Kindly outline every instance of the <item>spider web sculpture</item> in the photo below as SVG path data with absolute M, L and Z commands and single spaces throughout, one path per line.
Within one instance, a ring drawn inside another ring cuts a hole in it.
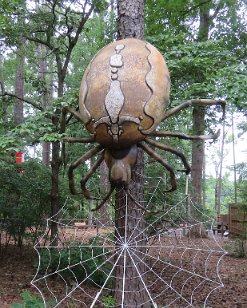
M 146 201 L 141 205 L 146 208 L 145 217 L 146 224 L 144 228 L 137 223 L 135 227 L 136 231 L 127 236 L 119 236 L 119 231 L 114 225 L 114 217 L 111 205 L 113 198 L 109 203 L 107 207 L 95 213 L 92 225 L 86 225 L 81 222 L 79 209 L 73 218 L 66 221 L 66 217 L 71 216 L 70 199 L 59 212 L 48 220 L 46 233 L 41 237 L 35 248 L 39 257 L 38 271 L 32 281 L 32 285 L 39 291 L 43 299 L 45 307 L 170 307 L 206 307 L 212 293 L 223 286 L 219 273 L 219 264 L 226 252 L 221 247 L 212 231 L 213 219 L 207 216 L 194 206 L 188 196 L 180 195 L 175 205 L 170 204 L 167 194 L 164 194 L 165 183 L 163 178 L 145 178 Z M 57 247 L 46 243 L 46 236 L 49 231 L 49 223 L 55 220 L 58 224 Z M 126 301 L 137 291 L 128 288 L 134 280 L 138 285 L 140 292 L 146 293 L 145 302 L 140 298 L 137 304 L 127 305 Z M 123 211 L 125 211 L 125 229 L 127 229 L 129 215 L 127 206 L 129 196 L 126 192 Z M 134 234 L 143 234 L 142 240 Z
M 80 93 L 79 111 L 66 107 L 62 111 L 61 132 L 65 132 L 66 125 L 73 115 L 86 128 L 90 136 L 84 138 L 66 137 L 62 140 L 74 143 L 97 144 L 72 163 L 68 170 L 70 191 L 74 195 L 82 194 L 91 203 L 99 199 L 99 204 L 94 204 L 94 220 L 90 209 L 88 213 L 88 224 L 83 226 L 78 224 L 82 216 L 79 211 L 71 220 L 71 207 L 68 203 L 54 216 L 47 221 L 47 236 L 50 222 L 56 222 L 58 226 L 57 238 L 50 244 L 46 245 L 46 234 L 42 237 L 36 247 L 39 257 L 38 269 L 32 283 L 39 291 L 46 305 L 65 307 L 72 305 L 78 307 L 149 307 L 168 306 L 181 307 L 205 305 L 210 294 L 222 285 L 218 272 L 218 264 L 225 253 L 215 241 L 208 242 L 203 237 L 206 229 L 210 228 L 210 219 L 190 205 L 186 197 L 171 205 L 164 193 L 174 191 L 177 187 L 174 169 L 160 153 L 173 154 L 183 163 L 183 171 L 188 175 L 190 167 L 184 154 L 156 139 L 160 137 L 175 137 L 192 140 L 206 140 L 216 136 L 189 136 L 180 132 L 156 131 L 159 124 L 181 110 L 191 106 L 224 106 L 224 102 L 204 99 L 188 101 L 168 110 L 170 81 L 169 74 L 164 58 L 156 48 L 148 43 L 134 39 L 125 39 L 108 45 L 95 56 L 84 73 Z M 156 181 L 152 178 L 143 179 L 141 174 L 134 174 L 134 167 L 140 153 L 139 148 L 149 156 L 149 160 L 159 163 L 158 170 L 162 166 L 169 177 L 167 183 L 161 178 Z M 109 170 L 110 188 L 103 198 L 96 195 L 99 177 L 96 173 L 104 160 Z M 76 173 L 81 168 L 83 176 L 80 182 L 81 190 L 76 189 Z M 142 186 L 137 179 L 142 179 L 146 185 L 145 198 L 143 202 Z M 88 170 L 86 161 L 96 158 Z M 193 240 L 194 233 L 200 236 Z M 116 197 L 112 194 L 116 189 Z M 67 118 L 67 112 L 72 115 Z M 138 194 L 138 184 L 141 189 Z

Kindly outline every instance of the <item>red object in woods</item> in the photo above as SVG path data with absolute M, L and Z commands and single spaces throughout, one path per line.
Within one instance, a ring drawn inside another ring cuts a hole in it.
M 23 163 L 24 161 L 24 153 L 20 151 L 21 152 L 16 152 L 16 163 L 19 164 Z

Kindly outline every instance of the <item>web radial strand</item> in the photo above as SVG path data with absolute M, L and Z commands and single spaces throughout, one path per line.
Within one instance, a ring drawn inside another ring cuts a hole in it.
M 79 307 L 143 307 L 204 307 L 212 305 L 210 301 L 212 293 L 224 286 L 220 277 L 220 263 L 226 252 L 222 249 L 221 238 L 213 234 L 213 220 L 195 207 L 188 196 L 164 193 L 167 187 L 166 178 L 162 177 L 144 177 L 145 189 L 145 200 L 139 205 L 147 210 L 142 212 L 129 234 L 126 230 L 133 214 L 128 209 L 129 194 L 123 194 L 123 207 L 118 219 L 124 219 L 124 230 L 119 230 L 115 228 L 114 207 L 114 196 L 111 196 L 106 205 L 97 212 L 91 212 L 90 207 L 96 208 L 100 198 L 104 197 L 98 189 L 99 185 L 99 177 L 90 178 L 87 187 L 96 198 L 90 204 L 84 201 L 84 209 L 80 208 L 78 201 L 68 198 L 65 204 L 57 214 L 47 220 L 47 227 L 35 247 L 37 254 L 37 271 L 32 281 L 33 286 L 39 291 L 44 303 L 44 307 L 64 307 L 68 306 Z M 146 299 L 137 303 L 126 304 L 136 291 L 128 287 L 132 280 L 139 281 L 139 291 L 147 294 Z M 50 223 L 55 221 L 58 225 L 57 245 L 49 243 Z M 120 301 L 115 303 L 115 294 L 119 294 Z M 117 279 L 121 281 L 117 289 L 114 281 Z M 123 270 L 118 271 L 119 266 L 123 266 Z M 128 272 L 132 273 L 131 279 Z M 145 225 L 141 222 L 145 219 Z

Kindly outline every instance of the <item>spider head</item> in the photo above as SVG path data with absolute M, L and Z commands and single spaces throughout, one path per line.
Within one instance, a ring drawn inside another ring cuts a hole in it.
M 131 169 L 134 164 L 135 164 L 137 156 L 137 152 L 138 150 L 136 145 L 133 145 L 133 146 L 119 150 L 115 149 L 106 149 L 105 154 L 105 160 L 109 169 L 109 179 L 112 185 L 115 186 L 128 186 L 129 183 L 131 179 Z

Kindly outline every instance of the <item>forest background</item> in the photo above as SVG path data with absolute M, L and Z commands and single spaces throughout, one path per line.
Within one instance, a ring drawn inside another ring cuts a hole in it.
M 68 188 L 67 169 L 70 164 L 88 150 L 89 145 L 75 144 L 63 147 L 62 138 L 66 136 L 81 137 L 88 133 L 73 117 L 68 117 L 66 134 L 61 131 L 61 111 L 64 105 L 77 108 L 80 83 L 87 65 L 98 50 L 118 37 L 117 1 L 91 0 L 80 1 L 72 0 L 52 0 L 42 1 L 16 0 L 7 2 L 0 0 L 0 202 L 0 229 L 1 233 L 0 258 L 6 244 L 13 240 L 21 248 L 27 239 L 35 243 L 46 223 L 46 218 L 57 213 L 66 201 L 69 210 L 64 218 L 71 219 L 77 212 L 77 216 L 91 224 L 93 219 L 88 210 L 97 205 L 95 201 L 82 199 L 78 196 L 71 197 Z M 178 139 L 168 139 L 163 141 L 184 153 L 192 165 L 192 175 L 189 179 L 189 191 L 195 203 L 205 213 L 216 218 L 221 213 L 227 213 L 229 203 L 240 203 L 246 211 L 247 182 L 247 170 L 245 141 L 247 130 L 246 120 L 247 112 L 247 78 L 246 73 L 247 39 L 246 0 L 145 0 L 145 39 L 157 47 L 165 57 L 170 71 L 172 88 L 169 108 L 193 98 L 221 99 L 226 101 L 226 119 L 222 122 L 222 110 L 218 107 L 186 109 L 160 125 L 160 129 L 191 134 L 212 134 L 220 128 L 221 132 L 218 139 L 199 143 Z M 176 204 L 186 191 L 186 176 L 180 172 L 182 163 L 167 154 L 166 158 L 176 171 L 178 191 L 166 196 L 166 203 Z M 102 165 L 98 174 L 95 174 L 88 186 L 93 193 L 103 195 L 108 186 L 106 167 Z M 166 176 L 163 170 L 146 157 L 145 162 L 145 175 L 153 179 L 162 176 L 166 185 Z M 93 161 L 89 161 L 76 172 L 76 182 L 79 183 L 81 175 L 88 170 Z M 16 155 L 19 151 L 25 154 L 25 161 L 21 164 L 16 164 Z M 51 224 L 52 236 L 56 235 L 56 224 Z M 196 126 L 198 118 L 201 125 Z M 230 154 L 230 160 L 226 157 Z
M 1 228 L 5 229 L 8 220 L 8 230 L 17 240 L 22 245 L 26 227 L 35 227 L 36 231 L 46 218 L 56 213 L 63 205 L 69 193 L 66 172 L 68 165 L 83 154 L 88 149 L 88 145 L 71 145 L 64 150 L 60 143 L 65 135 L 60 129 L 62 106 L 77 107 L 80 82 L 87 65 L 98 50 L 117 38 L 116 1 L 27 1 L 16 1 L 8 3 L 0 1 L 0 83 L 1 87 L 0 98 L 0 156 L 0 206 Z M 176 117 L 161 124 L 160 129 L 193 134 L 200 133 L 211 134 L 221 127 L 221 134 L 217 141 L 206 142 L 197 153 L 198 144 L 178 139 L 169 140 L 169 144 L 185 153 L 192 165 L 192 179 L 190 183 L 190 192 L 196 203 L 207 213 L 214 216 L 227 212 L 229 203 L 245 203 L 247 191 L 246 186 L 247 175 L 246 148 L 236 146 L 246 136 L 247 128 L 246 122 L 247 108 L 246 44 L 247 38 L 246 2 L 239 0 L 176 0 L 172 1 L 148 0 L 145 3 L 145 39 L 157 47 L 165 57 L 170 71 L 172 88 L 170 107 L 175 106 L 186 100 L 194 98 L 211 98 L 222 99 L 227 102 L 226 118 L 223 124 L 221 111 L 218 107 L 199 110 L 187 110 L 179 113 Z M 69 117 L 66 135 L 77 137 L 85 136 L 87 131 L 75 120 Z M 96 205 L 77 197 L 70 197 L 71 213 L 82 207 L 92 207 Z M 100 186 L 100 178 L 106 177 L 103 165 L 100 175 L 95 175 L 95 180 L 99 185 L 92 182 L 90 190 L 100 187 L 100 193 L 105 191 L 104 183 Z M 145 172 L 150 177 L 164 176 L 159 167 L 154 168 L 148 163 Z M 186 177 L 177 171 L 178 188 L 179 194 L 184 194 Z M 25 161 L 21 166 L 15 163 L 15 154 L 21 151 L 25 156 Z M 77 172 L 76 178 L 79 183 L 81 173 L 86 171 L 93 162 L 89 162 Z M 168 155 L 168 159 L 176 170 L 182 169 L 178 161 Z M 197 118 L 202 119 L 202 126 L 195 131 L 195 113 Z M 196 162 L 199 155 L 202 173 L 197 174 Z M 171 194 L 168 198 L 173 203 L 177 202 L 177 194 Z M 193 178 L 200 179 L 201 186 L 196 187 Z M 85 212 L 81 210 L 81 219 L 87 219 Z M 225 156 L 232 152 L 230 163 Z M 54 234 L 57 226 L 52 226 Z

